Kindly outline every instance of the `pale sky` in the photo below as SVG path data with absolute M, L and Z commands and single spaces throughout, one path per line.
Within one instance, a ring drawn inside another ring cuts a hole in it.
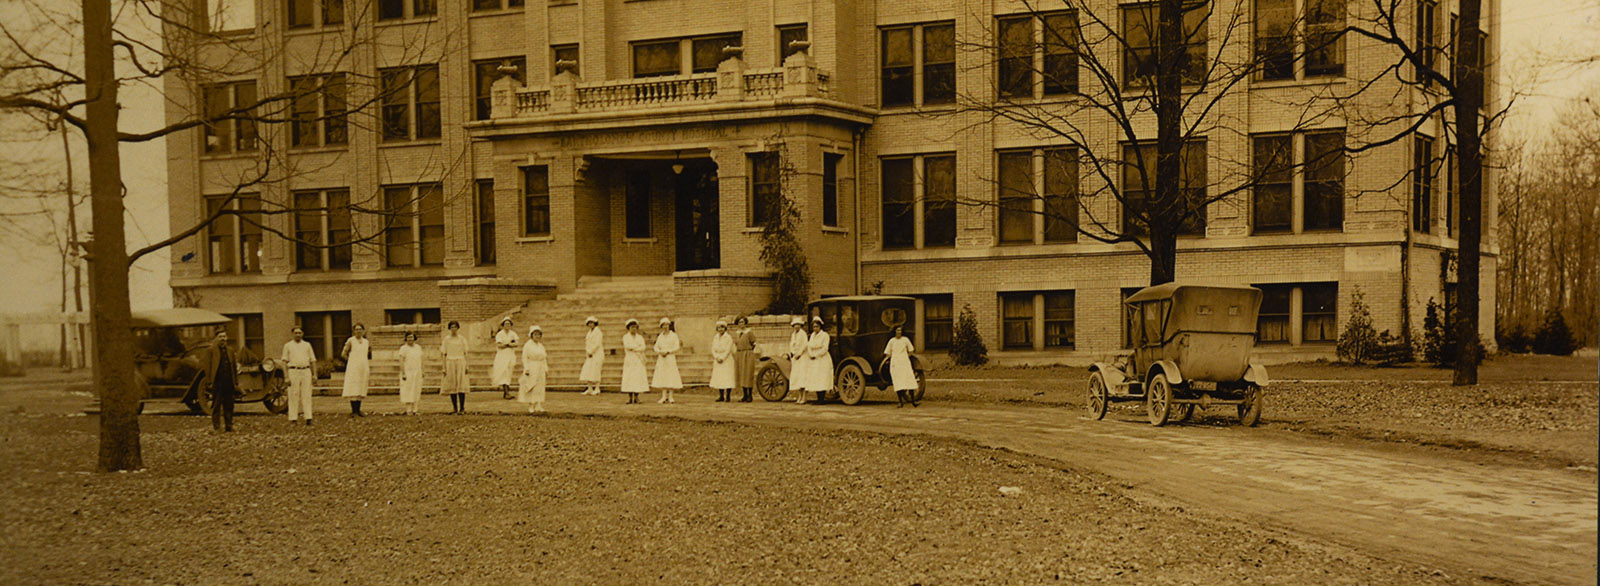
M 1505 128 L 1512 132 L 1534 137 L 1556 122 L 1559 111 L 1593 91 L 1600 92 L 1600 0 L 1502 0 L 1501 82 L 1523 94 Z M 51 310 L 60 302 L 59 260 L 54 250 L 25 242 L 6 232 L 0 232 L 0 312 Z M 166 201 L 164 144 L 160 142 L 123 146 L 122 155 L 124 178 L 127 188 L 129 249 L 169 235 Z M 0 129 L 0 163 L 27 165 L 46 175 L 63 176 L 60 137 L 30 143 L 18 141 L 17 134 Z M 137 265 L 131 278 L 134 309 L 170 307 L 169 260 L 166 254 L 153 254 Z M 151 127 L 163 119 L 161 95 L 152 88 L 131 88 L 123 93 L 123 128 L 133 130 Z M 79 151 L 74 156 L 78 189 L 87 191 L 87 170 L 80 139 L 73 137 Z M 1580 54 L 1598 57 L 1586 65 L 1555 68 L 1536 65 Z M 73 0 L 43 0 L 70 4 Z M 80 224 L 87 227 L 86 212 Z

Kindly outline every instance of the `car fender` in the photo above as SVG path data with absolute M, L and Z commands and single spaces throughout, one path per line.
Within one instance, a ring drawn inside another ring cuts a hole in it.
M 1121 388 L 1126 386 L 1127 382 L 1127 376 L 1121 369 L 1110 363 L 1095 362 L 1088 368 L 1091 373 L 1100 372 L 1108 390 Z
M 776 356 L 764 356 L 759 359 L 758 370 L 760 367 L 760 363 L 771 363 L 777 366 L 786 379 L 789 378 L 791 367 L 791 360 L 785 356 L 778 355 Z
M 1181 372 L 1177 365 L 1172 360 L 1161 360 L 1152 365 L 1146 377 L 1147 381 L 1156 374 L 1164 374 L 1169 384 L 1177 385 L 1184 382 Z
M 1259 364 L 1251 363 L 1243 378 L 1243 380 L 1256 384 L 1257 386 L 1264 387 L 1268 386 L 1270 380 L 1265 366 Z
M 863 370 L 863 375 L 870 381 L 875 371 L 873 367 L 865 360 L 858 356 L 850 356 L 839 361 L 834 370 L 836 377 L 838 372 L 842 370 L 845 365 L 850 364 L 855 364 Z

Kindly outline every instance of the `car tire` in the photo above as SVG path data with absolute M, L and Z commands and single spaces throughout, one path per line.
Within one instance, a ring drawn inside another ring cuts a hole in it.
M 777 364 L 769 361 L 759 366 L 755 375 L 755 383 L 756 389 L 763 399 L 769 402 L 776 402 L 784 400 L 788 393 L 789 381 Z
M 846 405 L 855 405 L 860 403 L 866 393 L 866 376 L 860 366 L 854 363 L 850 363 L 841 367 L 836 377 L 835 387 L 839 400 Z

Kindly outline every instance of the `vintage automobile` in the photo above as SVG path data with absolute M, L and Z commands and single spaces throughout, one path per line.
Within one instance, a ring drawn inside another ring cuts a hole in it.
M 831 337 L 830 351 L 835 375 L 835 385 L 824 399 L 836 398 L 847 405 L 857 405 L 864 397 L 868 385 L 884 390 L 890 386 L 889 367 L 884 351 L 894 325 L 904 325 L 908 336 L 912 335 L 909 318 L 914 312 L 915 300 L 909 297 L 871 295 L 827 298 L 808 303 L 808 319 L 821 316 Z M 760 396 L 769 401 L 781 401 L 787 396 L 791 359 L 785 355 L 762 357 L 756 369 L 755 384 Z M 922 361 L 914 354 L 911 358 L 919 384 L 914 396 L 920 401 L 925 393 Z
M 136 351 L 134 359 L 138 383 L 145 388 L 144 401 L 176 399 L 196 413 L 209 414 L 212 403 L 211 390 L 204 387 L 204 351 L 211 344 L 216 326 L 228 323 L 228 318 L 212 311 L 196 308 L 169 309 L 134 312 L 131 321 Z M 286 381 L 281 368 L 270 358 L 264 359 L 243 348 L 236 354 L 236 403 L 260 401 L 271 413 L 280 414 L 287 410 Z
M 1157 426 L 1189 418 L 1196 406 L 1202 409 L 1216 405 L 1235 405 L 1240 423 L 1249 427 L 1258 423 L 1262 408 L 1262 388 L 1269 383 L 1265 367 L 1250 362 L 1263 292 L 1253 287 L 1220 287 L 1169 283 L 1142 289 L 1125 300 L 1125 321 L 1133 352 L 1111 363 L 1096 363 L 1091 366 L 1088 387 L 1090 416 L 1098 420 L 1105 416 L 1109 402 L 1144 400 L 1150 424 Z

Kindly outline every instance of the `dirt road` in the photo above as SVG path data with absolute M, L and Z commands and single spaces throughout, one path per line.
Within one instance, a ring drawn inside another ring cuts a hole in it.
M 1184 425 L 1153 428 L 1126 412 L 1103 421 L 1089 421 L 1076 410 L 1018 406 L 926 403 L 920 408 L 897 409 L 892 405 L 721 404 L 703 395 L 682 397 L 676 405 L 623 405 L 616 394 L 588 397 L 562 393 L 552 395 L 551 411 L 566 413 L 672 417 L 820 429 L 840 429 L 953 437 L 1060 461 L 1066 466 L 1101 473 L 1134 489 L 1209 513 L 1278 528 L 1353 547 L 1382 558 L 1419 563 L 1458 576 L 1543 584 L 1596 584 L 1597 485 L 1595 473 L 1519 467 L 1467 460 L 1450 454 L 1354 442 L 1334 442 L 1246 428 Z M 475 409 L 516 411 L 516 403 L 475 400 Z

